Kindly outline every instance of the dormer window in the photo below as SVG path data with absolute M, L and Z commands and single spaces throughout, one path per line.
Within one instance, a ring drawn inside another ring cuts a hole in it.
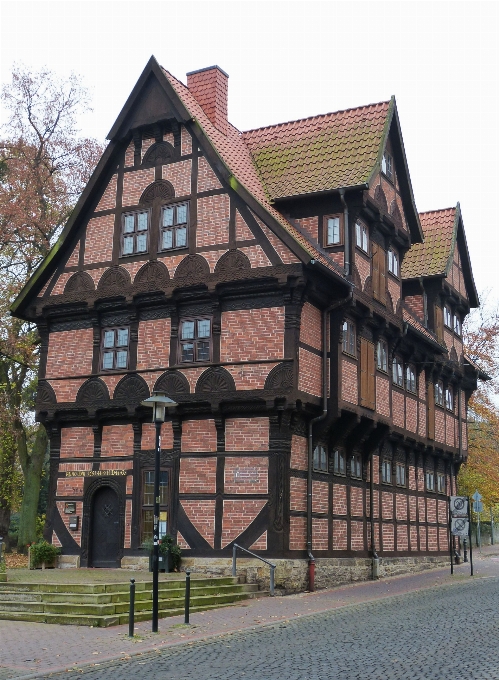
M 384 153 L 381 165 L 381 169 L 383 173 L 388 179 L 393 180 L 393 160 L 391 155 L 387 152 Z
M 458 335 L 460 336 L 462 332 L 462 326 L 460 317 L 456 314 L 455 316 L 454 314 L 454 332 Z
M 366 226 L 357 220 L 356 225 L 356 246 L 362 250 L 367 253 L 368 251 L 368 231 Z
M 451 329 L 453 328 L 453 315 L 451 310 L 446 304 L 444 307 L 444 325 Z
M 398 255 L 391 247 L 388 251 L 388 271 L 395 276 L 399 277 L 399 266 Z
M 325 246 L 331 246 L 338 245 L 342 243 L 342 215 L 333 215 L 331 216 L 327 216 L 324 218 L 325 224 Z

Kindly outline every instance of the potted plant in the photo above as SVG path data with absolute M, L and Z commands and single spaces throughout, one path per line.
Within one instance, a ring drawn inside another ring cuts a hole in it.
M 61 553 L 61 549 L 42 539 L 36 543 L 32 543 L 29 547 L 29 567 L 32 569 L 40 567 L 43 569 L 48 568 L 54 568 L 57 556 Z
M 179 546 L 175 544 L 172 537 L 167 534 L 160 539 L 159 552 L 159 571 L 165 572 L 178 571 L 181 558 L 181 550 Z M 149 553 L 149 571 L 152 572 L 153 568 L 153 541 L 151 537 L 142 543 L 142 548 Z

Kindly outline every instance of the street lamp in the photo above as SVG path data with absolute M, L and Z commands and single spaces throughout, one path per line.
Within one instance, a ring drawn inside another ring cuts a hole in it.
M 156 430 L 155 453 L 154 498 L 153 548 L 153 575 L 152 608 L 152 632 L 158 632 L 158 608 L 159 590 L 158 586 L 159 566 L 159 527 L 160 505 L 160 463 L 161 441 L 161 426 L 165 419 L 165 412 L 167 407 L 173 407 L 179 405 L 163 393 L 159 392 L 153 392 L 152 396 L 141 402 L 141 406 L 152 407 L 153 411 L 153 420 Z

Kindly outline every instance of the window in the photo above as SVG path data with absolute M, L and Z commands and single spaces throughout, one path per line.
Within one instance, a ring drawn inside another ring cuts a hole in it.
M 154 515 L 154 471 L 143 471 L 142 502 L 142 541 L 148 540 L 153 538 Z M 167 520 L 168 504 L 168 471 L 160 471 L 160 507 L 159 534 L 160 538 L 168 533 L 168 524 Z
M 400 387 L 403 387 L 403 364 L 399 358 L 395 357 L 393 361 L 392 368 L 392 379 L 394 384 Z
M 353 454 L 350 460 L 350 473 L 352 477 L 357 478 L 362 478 L 362 459 L 360 454 Z
M 102 335 L 101 351 L 102 361 L 101 360 L 102 370 L 109 370 L 128 369 L 129 330 L 127 327 L 121 328 L 108 328 L 103 330 Z
M 427 472 L 426 475 L 426 487 L 427 491 L 434 491 L 435 487 L 434 474 L 433 472 Z
M 391 462 L 386 459 L 382 461 L 381 468 L 381 472 L 382 482 L 385 483 L 391 483 Z
M 453 327 L 453 315 L 450 309 L 446 304 L 444 307 L 444 325 L 452 329 Z
M 412 366 L 408 365 L 406 368 L 406 390 L 415 393 L 416 391 L 416 377 L 415 370 Z
M 440 473 L 438 474 L 437 475 L 437 489 L 439 493 L 445 493 L 446 489 L 446 484 L 445 475 L 441 473 Z
M 325 217 L 325 242 L 326 246 L 331 246 L 340 244 L 342 241 L 342 216 L 338 215 L 336 216 L 329 216 Z
M 454 331 L 457 335 L 461 336 L 462 326 L 460 317 L 456 314 L 455 316 L 454 314 Z
M 343 336 L 342 345 L 343 351 L 354 356 L 356 355 L 356 339 L 355 326 L 352 321 L 345 320 L 343 324 Z
M 439 406 L 443 407 L 444 403 L 443 398 L 443 383 L 439 380 L 435 385 L 435 404 Z
M 334 473 L 337 474 L 344 475 L 346 472 L 346 466 L 345 453 L 337 449 L 334 452 L 334 463 L 333 461 L 334 469 Z
M 447 387 L 445 390 L 445 406 L 447 410 L 453 411 L 454 409 L 454 398 L 453 391 L 451 387 Z
M 181 321 L 180 336 L 180 362 L 201 362 L 210 361 L 211 355 L 211 319 L 186 319 Z
M 377 369 L 386 372 L 388 371 L 388 351 L 387 344 L 384 340 L 379 340 L 377 344 Z
M 382 172 L 386 175 L 388 179 L 393 180 L 393 160 L 391 155 L 387 152 L 385 152 L 382 159 L 381 168 Z
M 188 207 L 185 202 L 184 204 L 171 205 L 162 207 L 161 222 L 161 241 L 160 250 L 168 250 L 187 247 L 187 229 Z
M 406 469 L 405 465 L 401 463 L 397 463 L 396 466 L 396 484 L 399 486 L 405 486 L 406 484 Z
M 314 450 L 313 457 L 313 470 L 321 472 L 328 472 L 327 449 L 322 445 L 317 445 Z
M 399 265 L 398 256 L 396 252 L 391 248 L 388 251 L 388 271 L 395 276 L 399 277 Z
M 364 224 L 360 222 L 356 222 L 356 246 L 360 248 L 367 253 L 368 251 L 368 232 L 367 228 Z
M 122 230 L 123 228 L 122 243 L 122 255 L 134 255 L 132 254 L 147 252 L 148 248 L 149 212 L 150 211 L 136 211 L 138 212 L 127 213 L 123 215 Z

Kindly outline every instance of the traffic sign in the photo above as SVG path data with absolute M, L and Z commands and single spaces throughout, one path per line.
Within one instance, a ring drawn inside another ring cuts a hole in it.
M 473 509 L 475 513 L 479 513 L 483 511 L 483 503 L 480 501 L 475 501 L 473 504 Z
M 481 501 L 482 497 L 480 493 L 476 490 L 472 497 L 474 501 Z
M 450 512 L 452 516 L 468 516 L 468 498 L 459 496 L 450 496 L 449 500 L 450 508 Z
M 466 537 L 469 535 L 469 522 L 467 518 L 463 518 L 459 517 L 460 518 L 451 518 L 451 534 L 455 536 Z

